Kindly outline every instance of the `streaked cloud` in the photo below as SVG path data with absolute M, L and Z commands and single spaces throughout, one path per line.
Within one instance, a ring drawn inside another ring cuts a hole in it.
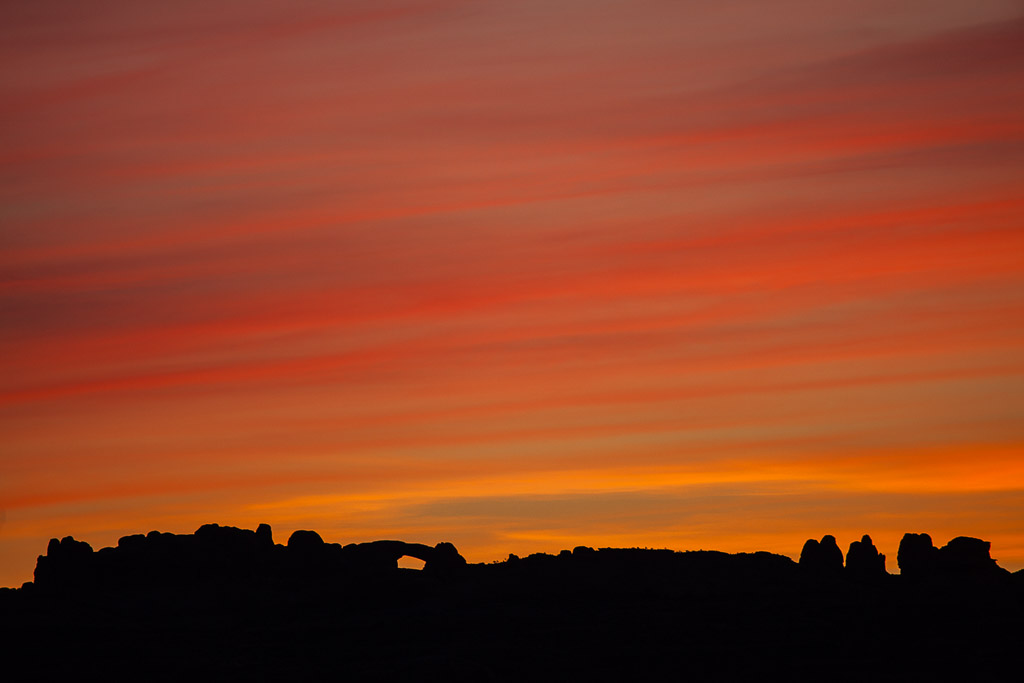
M 672 545 L 795 552 L 808 535 L 871 533 L 891 553 L 902 531 L 984 534 L 1005 566 L 1024 567 L 1024 530 L 1011 510 L 1023 488 L 1024 205 L 1019 189 L 1024 181 L 1024 21 L 1015 2 L 782 2 L 767 14 L 760 3 L 574 2 L 308 2 L 294 7 L 262 2 L 60 4 L 60 14 L 23 4 L 0 8 L 0 480 L 2 583 L 22 582 L 48 536 L 71 534 L 102 545 L 147 523 L 184 532 L 204 522 L 321 527 L 335 540 L 411 534 L 407 540 L 453 540 L 474 560 L 572 545 Z

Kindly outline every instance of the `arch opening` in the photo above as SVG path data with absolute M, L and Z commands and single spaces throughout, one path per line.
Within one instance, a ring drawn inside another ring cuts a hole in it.
M 403 555 L 398 560 L 398 567 L 404 569 L 422 570 L 425 565 L 425 561 L 421 559 L 407 555 Z

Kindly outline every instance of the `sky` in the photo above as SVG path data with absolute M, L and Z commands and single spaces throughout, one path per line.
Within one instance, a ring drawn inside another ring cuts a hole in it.
M 929 532 L 939 546 L 958 534 L 988 539 L 1001 567 L 1024 568 L 1024 2 L 1000 0 L 739 0 L 220 1 L 51 0 L 0 6 L 0 585 L 21 585 L 50 537 L 74 536 L 99 548 L 153 529 L 187 534 L 208 521 L 250 528 L 267 521 L 281 543 L 297 528 L 317 529 L 327 541 L 451 541 L 473 563 L 582 545 L 798 553 L 805 539 L 832 533 L 843 549 L 869 532 L 893 570 L 903 532 Z

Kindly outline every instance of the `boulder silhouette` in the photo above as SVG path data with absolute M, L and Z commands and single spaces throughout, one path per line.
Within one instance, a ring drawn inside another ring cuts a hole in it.
M 306 551 L 314 551 L 324 546 L 325 543 L 320 535 L 316 531 L 308 530 L 297 530 L 292 533 L 287 542 L 287 547 L 301 552 Z
M 938 551 L 934 546 L 930 535 L 926 533 L 917 534 L 913 533 L 906 533 L 901 540 L 897 555 L 897 562 L 902 576 L 910 578 L 920 578 L 934 574 L 937 568 L 938 560 Z
M 855 541 L 851 543 L 846 559 L 846 570 L 849 575 L 861 578 L 870 578 L 885 575 L 885 555 L 878 552 L 869 535 L 865 534 L 860 541 Z

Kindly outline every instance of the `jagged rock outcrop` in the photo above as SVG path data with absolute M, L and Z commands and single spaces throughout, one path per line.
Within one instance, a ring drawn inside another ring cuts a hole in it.
M 233 585 L 251 581 L 266 573 L 273 560 L 274 545 L 251 530 L 213 524 L 202 525 L 194 534 L 177 534 L 152 531 L 145 535 L 138 534 L 122 537 L 115 548 L 105 548 L 97 552 L 95 564 L 102 584 L 108 589 L 141 589 L 155 586 L 182 589 L 204 585 Z
M 846 572 L 853 577 L 868 579 L 885 575 L 885 555 L 878 552 L 869 535 L 865 534 L 860 541 L 855 541 L 851 543 L 846 559 Z
M 818 574 L 837 574 L 843 570 L 843 554 L 836 541 L 835 537 L 831 535 L 824 535 L 820 542 L 810 538 L 804 545 L 799 560 L 799 565 L 808 571 Z
M 953 539 L 939 550 L 938 554 L 940 571 L 947 575 L 963 576 L 967 575 L 980 577 L 987 575 L 1000 575 L 1005 573 L 990 556 L 991 543 L 977 538 L 960 536 Z
M 91 582 L 94 572 L 91 563 L 93 556 L 93 548 L 86 542 L 78 541 L 70 535 L 59 540 L 54 538 L 49 541 L 46 555 L 38 557 L 33 579 L 37 586 L 47 588 L 60 586 L 69 587 L 77 587 Z
M 990 555 L 990 543 L 977 538 L 960 536 L 953 539 L 941 548 L 936 548 L 928 534 L 915 534 L 909 533 L 904 535 L 899 547 L 898 561 L 902 575 L 912 579 L 935 577 L 946 578 L 967 578 L 1001 577 L 1009 573 L 999 567 Z

